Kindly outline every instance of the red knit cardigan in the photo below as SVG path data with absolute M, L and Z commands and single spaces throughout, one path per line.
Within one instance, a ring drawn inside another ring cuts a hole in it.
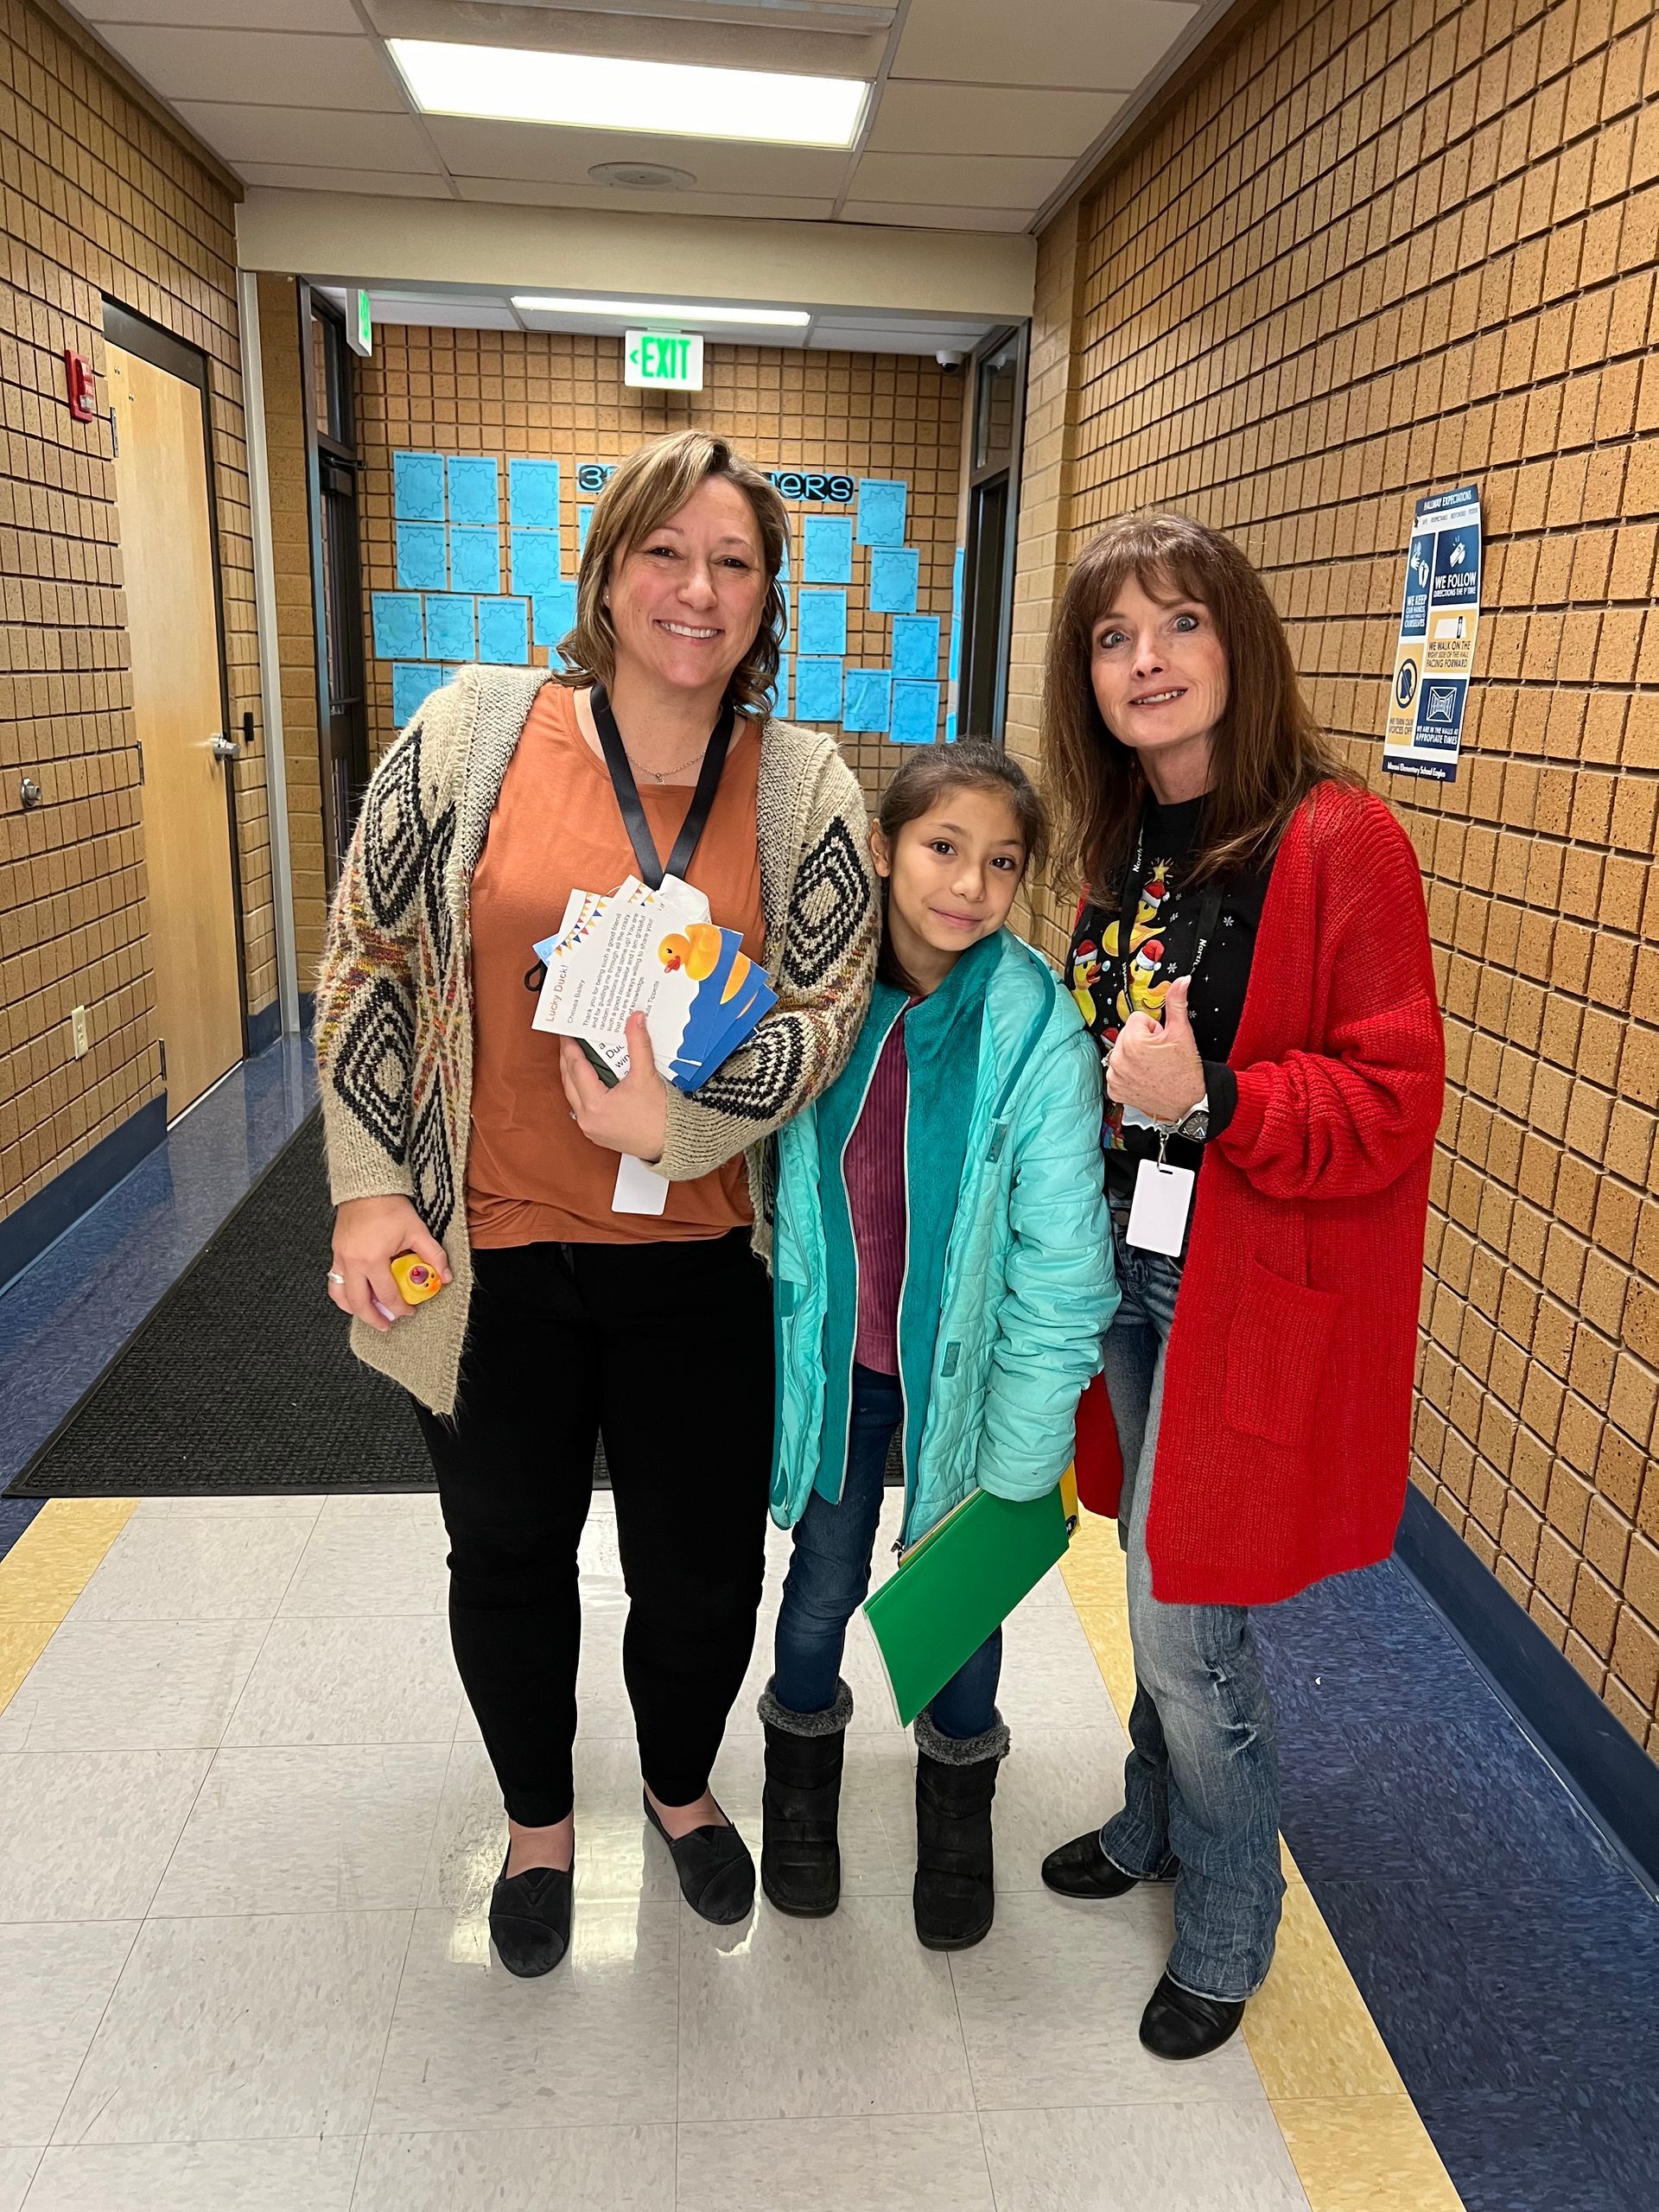
M 1405 833 L 1376 796 L 1327 783 L 1294 816 L 1274 861 L 1230 1065 L 1237 1075 L 1237 1109 L 1206 1154 L 1170 1338 L 1147 1540 L 1154 1595 L 1167 1602 L 1253 1605 L 1281 1600 L 1326 1575 L 1375 1562 L 1390 1551 L 1404 1502 L 1429 1174 L 1445 1082 L 1443 1036 L 1420 869 Z M 1084 1400 L 1078 1423 L 1078 1486 L 1092 1510 L 1116 1513 L 1122 1471 L 1100 1380 Z

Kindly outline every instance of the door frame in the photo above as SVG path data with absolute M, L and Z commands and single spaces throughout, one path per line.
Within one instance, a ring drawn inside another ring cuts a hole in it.
M 200 398 L 211 571 L 213 592 L 214 652 L 219 685 L 222 730 L 228 735 L 238 735 L 232 728 L 210 372 L 206 356 L 198 349 L 113 299 L 105 296 L 102 304 L 102 334 L 106 342 L 195 387 Z M 245 934 L 236 798 L 235 761 L 226 761 L 224 776 L 235 937 L 238 1005 L 244 1060 L 251 1057 Z
M 336 574 L 337 588 L 348 592 L 353 602 L 348 626 L 358 690 L 350 704 L 354 773 L 346 797 L 350 819 L 341 820 L 334 769 L 333 728 L 334 718 L 330 670 L 327 574 L 323 543 L 325 519 L 322 470 L 325 461 L 360 480 L 365 467 L 356 446 L 354 358 L 346 346 L 345 319 L 328 298 L 302 276 L 296 280 L 310 546 L 316 702 L 325 889 L 331 902 L 370 772 L 360 540 L 361 509 L 354 499 L 355 531 L 345 551 L 350 565 L 349 578 Z M 314 328 L 323 324 L 339 341 L 338 360 L 340 374 L 336 435 L 321 430 L 318 424 Z
M 993 637 L 983 637 L 977 624 L 964 620 L 963 652 L 957 699 L 959 735 L 980 734 L 998 744 L 1005 742 L 1027 397 L 1030 325 L 1025 321 L 996 327 L 976 345 L 968 364 L 968 522 L 964 539 L 964 596 L 972 593 L 977 563 L 978 493 L 1000 476 L 1007 479 L 1007 499 L 1002 532 L 1002 576 Z M 1007 454 L 975 467 L 982 364 L 1012 344 L 1014 349 L 1013 385 L 1014 400 Z M 986 658 L 991 664 L 989 729 L 977 734 L 964 727 L 968 704 Z

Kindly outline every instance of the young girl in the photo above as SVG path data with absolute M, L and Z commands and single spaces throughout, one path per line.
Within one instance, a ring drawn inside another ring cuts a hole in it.
M 1020 768 L 989 746 L 967 743 L 914 753 L 889 785 L 870 839 L 886 907 L 880 976 L 865 1027 L 840 1078 L 779 1134 L 774 1258 L 779 1395 L 771 1510 L 795 1541 L 776 1631 L 774 1674 L 760 1705 L 766 1738 L 762 1885 L 774 1906 L 794 1916 L 824 1916 L 838 1904 L 837 1802 L 851 1693 L 839 1674 L 847 1624 L 867 1592 L 890 1443 L 902 1431 L 905 1543 L 918 1539 L 977 1485 L 1013 1500 L 1043 1496 L 1071 1459 L 1075 1413 L 1117 1300 L 1103 1196 L 1098 1065 L 1075 1007 L 1041 961 L 1003 926 L 1027 865 L 1040 860 L 1046 832 L 1040 799 Z M 990 1803 L 1008 1735 L 995 1705 L 1001 1657 L 997 1630 L 918 1716 L 916 1928 L 929 1948 L 963 1949 L 985 1936 L 994 1911 Z

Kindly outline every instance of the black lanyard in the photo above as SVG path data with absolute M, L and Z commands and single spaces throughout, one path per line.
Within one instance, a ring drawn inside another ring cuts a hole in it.
M 665 868 L 662 862 L 639 797 L 632 771 L 603 685 L 595 681 L 590 690 L 590 704 L 616 799 L 632 844 L 641 880 L 652 889 L 659 887 L 666 874 L 683 880 L 707 823 L 721 775 L 734 721 L 734 707 L 729 697 L 723 702 L 721 716 L 709 739 L 690 804 Z
M 1141 870 L 1146 841 L 1146 819 L 1142 814 L 1135 849 L 1121 890 L 1117 947 L 1117 976 L 1121 989 L 1114 993 L 1114 1013 L 1118 995 L 1131 1011 L 1135 1011 L 1130 985 L 1133 928 L 1140 901 Z M 1195 950 L 1186 973 L 1189 980 L 1195 978 L 1218 920 L 1224 901 L 1224 889 L 1213 883 L 1200 906 Z

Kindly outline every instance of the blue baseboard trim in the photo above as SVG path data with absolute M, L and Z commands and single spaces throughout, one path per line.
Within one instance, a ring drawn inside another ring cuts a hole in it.
M 257 1058 L 275 1041 L 281 1033 L 281 1008 L 279 1001 L 274 1001 L 257 1013 L 248 1015 L 246 1021 L 247 1058 Z
M 165 1140 L 167 1133 L 167 1099 L 164 1092 L 149 1102 L 118 1128 L 0 1224 L 0 1289 L 8 1284 Z
M 1395 1554 L 1439 1609 L 1529 1732 L 1602 1827 L 1653 1885 L 1659 1888 L 1659 1764 L 1655 1764 L 1529 1616 L 1414 1485 L 1408 1488 Z

